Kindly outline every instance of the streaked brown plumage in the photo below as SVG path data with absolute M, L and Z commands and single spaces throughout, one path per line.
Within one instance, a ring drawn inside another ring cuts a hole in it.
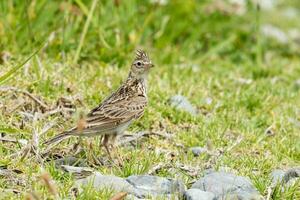
M 138 119 L 143 115 L 145 107 L 147 106 L 147 77 L 149 70 L 153 65 L 147 54 L 141 50 L 137 50 L 136 57 L 133 62 L 128 77 L 120 87 L 100 104 L 99 106 L 91 110 L 85 119 L 84 127 L 75 127 L 67 131 L 57 135 L 44 143 L 46 146 L 54 143 L 58 143 L 64 139 L 74 136 L 91 136 L 104 135 L 102 143 L 108 151 L 107 145 L 109 140 L 113 143 L 117 135 L 122 134 L 130 124 L 134 120 Z

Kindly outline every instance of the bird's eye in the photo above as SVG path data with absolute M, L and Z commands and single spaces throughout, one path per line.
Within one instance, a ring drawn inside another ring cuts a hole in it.
M 139 68 L 142 64 L 139 60 L 136 64 Z

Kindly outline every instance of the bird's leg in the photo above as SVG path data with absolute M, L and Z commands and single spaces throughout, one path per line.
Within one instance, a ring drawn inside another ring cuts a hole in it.
M 123 162 L 122 158 L 121 158 L 119 153 L 119 149 L 117 145 L 115 145 L 116 137 L 117 139 L 117 135 L 116 133 L 111 135 L 110 144 L 111 148 L 116 156 L 118 160 L 118 165 L 121 166 Z
M 112 157 L 109 150 L 108 143 L 109 139 L 109 135 L 105 134 L 102 141 L 102 144 L 105 148 L 111 160 L 112 160 Z

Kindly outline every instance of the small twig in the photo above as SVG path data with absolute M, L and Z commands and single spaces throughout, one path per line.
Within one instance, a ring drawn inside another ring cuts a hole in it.
M 180 163 L 177 163 L 176 166 L 178 168 L 185 172 L 186 172 L 186 174 L 192 177 L 198 176 L 198 175 L 200 171 L 200 169 L 198 167 L 185 165 Z
M 18 103 L 10 109 L 9 110 L 8 112 L 11 113 L 15 112 L 16 110 L 25 104 L 25 102 L 23 99 L 22 101 Z
M 42 114 L 43 113 L 37 113 L 39 121 L 40 120 L 46 118 L 46 117 L 54 115 L 58 113 L 67 112 L 71 112 L 69 111 L 73 112 L 76 110 L 72 108 L 64 108 L 58 107 L 52 110 L 49 110 Z M 19 111 L 19 113 L 25 116 L 30 119 L 33 119 L 34 115 L 30 113 L 26 112 Z
M 159 163 L 152 168 L 147 172 L 147 174 L 151 175 L 155 174 L 160 170 L 164 168 L 170 168 L 171 167 L 169 163 L 161 163 L 163 162 Z
M 46 124 L 40 132 L 39 135 L 42 136 L 46 133 L 53 127 L 56 125 L 57 125 L 56 118 L 50 122 Z
M 20 89 L 15 87 L 9 86 L 2 86 L 4 87 L 0 87 L 0 91 L 12 91 L 22 93 L 30 98 L 38 104 L 45 110 L 48 110 L 49 108 L 46 104 L 30 93 L 28 91 Z
M 234 148 L 239 144 L 242 142 L 243 138 L 244 137 L 238 137 L 236 141 L 230 146 L 225 149 L 221 150 L 214 151 L 210 150 L 208 152 L 209 155 L 211 155 L 211 157 L 208 162 L 207 165 L 208 167 L 209 165 L 209 167 L 217 162 L 217 160 L 218 160 L 224 156 L 224 154 L 230 151 Z
M 0 141 L 7 142 L 11 142 L 16 143 L 19 141 L 15 138 L 5 137 L 0 137 Z
M 243 138 L 244 137 L 238 137 L 234 144 L 233 144 L 226 149 L 226 152 L 230 151 L 234 148 L 239 144 L 242 142 Z
M 52 110 L 49 110 L 43 114 L 44 115 L 40 118 L 44 118 L 58 113 L 72 111 L 70 112 L 74 112 L 76 110 L 73 108 L 66 108 L 62 107 L 58 107 Z
M 59 194 L 57 190 L 57 185 L 56 187 L 55 183 L 48 173 L 43 173 L 40 177 L 47 189 L 55 198 L 56 199 L 60 198 L 59 197 Z
M 129 143 L 133 143 L 131 142 L 136 141 L 144 136 L 148 135 L 148 133 L 143 131 L 139 132 L 135 134 L 124 134 L 122 140 L 118 141 L 118 145 L 123 145 Z
M 272 188 L 270 187 L 268 187 L 267 190 L 268 193 L 267 194 L 266 200 L 270 200 L 272 192 Z
M 124 197 L 126 197 L 128 193 L 126 192 L 120 192 L 116 194 L 109 200 L 122 200 L 126 198 Z
M 34 115 L 28 112 L 24 112 L 20 111 L 18 113 L 24 116 L 25 117 L 27 117 L 29 119 L 33 119 Z
M 83 31 L 81 35 L 80 41 L 75 54 L 74 62 L 75 64 L 78 60 L 83 44 L 86 34 L 90 25 L 90 23 L 92 19 L 93 14 L 97 4 L 98 0 L 93 0 L 88 16 L 84 26 Z

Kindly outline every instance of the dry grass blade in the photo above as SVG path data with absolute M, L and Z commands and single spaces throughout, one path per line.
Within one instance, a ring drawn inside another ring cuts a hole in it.
M 158 164 L 154 166 L 154 167 L 149 170 L 147 174 L 151 175 L 156 174 L 160 171 L 159 170 L 167 168 L 170 168 L 171 167 L 169 163 L 158 163 Z
M 0 176 L 1 180 L 2 180 L 10 184 L 11 186 L 16 184 L 17 185 L 25 185 L 26 183 L 26 181 L 21 177 L 13 170 L 7 169 L 0 169 Z
M 94 170 L 90 168 L 84 167 L 77 167 L 66 165 L 61 165 L 61 167 L 63 170 L 72 174 L 76 177 L 75 178 L 79 179 L 87 177 L 93 174 Z
M 78 48 L 77 48 L 74 60 L 74 62 L 75 64 L 78 60 L 83 44 L 85 37 L 89 27 L 90 23 L 92 19 L 93 14 L 97 4 L 98 0 L 93 0 L 90 11 L 89 12 L 88 17 L 84 26 L 83 30 L 79 43 Z
M 49 109 L 49 107 L 42 101 L 27 91 L 25 90 L 20 89 L 15 87 L 9 86 L 2 86 L 4 87 L 0 87 L 0 91 L 10 91 L 22 93 L 27 96 L 35 102 L 40 106 L 41 106 L 44 111 Z
M 53 181 L 49 174 L 47 173 L 43 173 L 40 177 L 43 182 L 48 190 L 53 196 L 58 197 L 58 194 L 56 186 Z
M 24 198 L 26 200 L 40 200 L 40 197 L 34 192 L 29 192 L 31 193 L 27 193 Z
M 120 192 L 118 193 L 111 198 L 110 200 L 122 200 L 126 198 L 124 197 L 126 197 L 128 193 L 124 192 Z
M 0 137 L 0 141 L 5 142 L 11 142 L 16 143 L 19 141 L 15 138 L 9 137 Z
M 14 74 L 20 69 L 33 57 L 43 48 L 44 44 L 44 42 L 37 50 L 21 63 L 18 65 L 17 65 L 3 75 L 1 76 L 0 77 L 0 85 L 2 84 L 10 78 Z

